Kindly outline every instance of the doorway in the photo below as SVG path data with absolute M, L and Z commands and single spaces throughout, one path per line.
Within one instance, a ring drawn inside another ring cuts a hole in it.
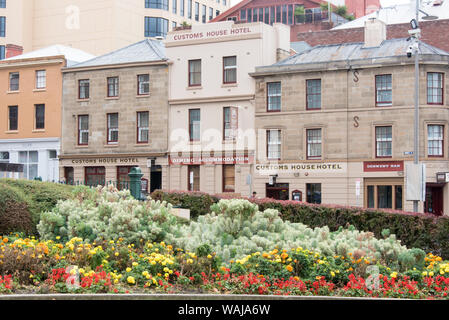
M 266 186 L 266 196 L 267 198 L 271 198 L 277 200 L 289 200 L 289 184 L 287 183 L 276 183 L 272 185 L 271 185 L 267 183 Z
M 150 180 L 150 193 L 154 192 L 153 191 L 162 189 L 162 168 L 160 165 L 156 165 L 151 167 Z
M 443 185 L 437 184 L 427 184 L 426 187 L 426 197 L 424 205 L 425 212 L 428 213 L 439 216 L 443 215 Z

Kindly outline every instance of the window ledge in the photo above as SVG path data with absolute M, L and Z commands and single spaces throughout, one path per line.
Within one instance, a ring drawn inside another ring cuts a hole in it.
M 44 129 L 36 129 L 32 130 L 32 133 L 45 133 L 46 130 Z
M 137 143 L 133 146 L 138 147 L 147 147 L 151 144 L 147 143 Z
M 33 92 L 45 92 L 48 90 L 45 88 L 41 88 L 37 89 L 33 89 Z
M 6 133 L 4 134 L 17 134 L 20 132 L 17 130 L 9 130 L 4 132 Z
M 18 94 L 21 92 L 19 91 L 8 91 L 5 93 L 10 94 Z
M 88 102 L 91 100 L 89 99 L 77 99 L 77 102 Z
M 136 98 L 146 98 L 150 97 L 150 94 L 143 94 L 139 95 L 136 95 Z
M 116 144 L 107 144 L 103 146 L 106 148 L 114 148 L 119 147 L 118 143 Z
M 89 145 L 77 145 L 76 144 L 75 149 L 82 149 L 89 148 Z
M 201 86 L 190 86 L 186 87 L 186 90 L 201 90 L 204 88 Z
M 118 97 L 105 97 L 105 100 L 117 100 L 120 98 Z
M 234 87 L 238 87 L 238 86 L 237 82 L 233 83 L 223 83 L 221 87 L 224 88 Z

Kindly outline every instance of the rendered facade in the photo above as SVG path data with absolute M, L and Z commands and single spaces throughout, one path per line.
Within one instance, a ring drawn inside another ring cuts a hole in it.
M 40 177 L 45 181 L 59 181 L 58 157 L 60 150 L 61 126 L 62 77 L 61 69 L 71 63 L 83 61 L 94 56 L 74 49 L 61 46 L 53 46 L 48 48 L 12 58 L 0 62 L 0 153 L 2 162 L 15 163 L 20 163 L 24 165 L 24 172 L 21 178 L 30 179 Z M 18 177 L 18 173 L 2 173 L 2 177 Z
M 170 32 L 165 43 L 168 58 L 171 62 L 170 67 L 170 79 L 169 154 L 168 163 L 163 168 L 163 189 L 201 191 L 212 193 L 236 193 L 249 197 L 252 183 L 247 183 L 247 178 L 251 173 L 255 149 L 254 116 L 255 80 L 248 75 L 254 71 L 256 66 L 272 64 L 289 55 L 289 28 L 283 24 L 267 25 L 261 22 L 242 24 L 235 24 L 232 20 L 218 23 L 194 26 L 190 29 Z

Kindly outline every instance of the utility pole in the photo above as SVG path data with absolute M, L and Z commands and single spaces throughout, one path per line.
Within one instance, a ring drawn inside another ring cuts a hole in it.
M 415 96 L 414 117 L 414 164 L 417 165 L 419 164 L 419 34 L 417 34 L 414 40 L 417 44 L 415 52 L 414 51 L 415 57 Z M 416 0 L 416 20 L 417 28 L 419 28 L 419 0 Z M 417 200 L 413 200 L 413 211 L 418 213 L 418 209 L 419 201 Z

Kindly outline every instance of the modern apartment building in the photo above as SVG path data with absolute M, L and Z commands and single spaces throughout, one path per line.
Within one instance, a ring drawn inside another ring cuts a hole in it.
M 60 157 L 60 175 L 68 183 L 82 183 L 95 186 L 113 182 L 120 188 L 126 186 L 130 169 L 135 166 L 139 166 L 143 172 L 144 193 L 161 188 L 162 178 L 161 163 L 166 163 L 168 131 L 168 63 L 162 43 L 157 40 L 147 39 L 86 62 L 63 69 L 63 81 L 62 148 Z
M 230 0 L 129 0 L 123 1 L 111 0 L 0 0 L 0 59 L 8 44 L 21 46 L 25 52 L 56 44 L 61 44 L 74 47 L 98 55 L 107 53 L 144 39 L 150 37 L 160 36 L 165 37 L 166 33 L 184 22 L 190 25 L 206 23 L 230 7 Z
M 255 80 L 248 74 L 255 71 L 256 66 L 269 65 L 289 55 L 289 27 L 282 24 L 268 25 L 260 22 L 237 24 L 231 21 L 201 25 L 195 25 L 190 29 L 169 32 L 165 42 L 167 55 L 170 62 L 169 103 L 169 160 L 163 167 L 163 189 L 201 191 L 211 193 L 235 193 L 247 196 L 251 194 L 251 182 L 247 180 L 251 173 L 255 148 L 254 117 Z
M 261 197 L 270 197 L 278 199 L 292 199 L 310 202 L 412 211 L 412 201 L 407 201 L 407 189 L 408 165 L 413 163 L 414 137 L 413 131 L 414 115 L 414 58 L 407 58 L 406 51 L 409 43 L 406 38 L 385 40 L 385 24 L 378 20 L 368 20 L 365 27 L 365 42 L 329 45 L 320 45 L 271 66 L 256 68 L 256 72 L 252 74 L 256 81 L 255 119 L 258 136 L 258 149 L 254 173 L 254 188 Z M 448 69 L 449 53 L 422 42 L 420 46 L 419 159 L 426 167 L 426 193 L 425 202 L 420 202 L 420 210 L 438 215 L 449 212 L 449 187 L 446 175 L 449 170 L 448 149 L 449 129 L 449 74 Z
M 67 47 L 56 45 L 8 59 L 0 62 L 0 162 L 19 163 L 24 165 L 24 173 L 20 176 L 26 179 L 33 179 L 40 176 L 44 181 L 58 181 L 58 157 L 60 149 L 61 125 L 62 78 L 61 69 L 71 64 L 84 61 L 95 57 L 82 51 Z M 8 177 L 18 177 L 18 174 L 8 173 Z

